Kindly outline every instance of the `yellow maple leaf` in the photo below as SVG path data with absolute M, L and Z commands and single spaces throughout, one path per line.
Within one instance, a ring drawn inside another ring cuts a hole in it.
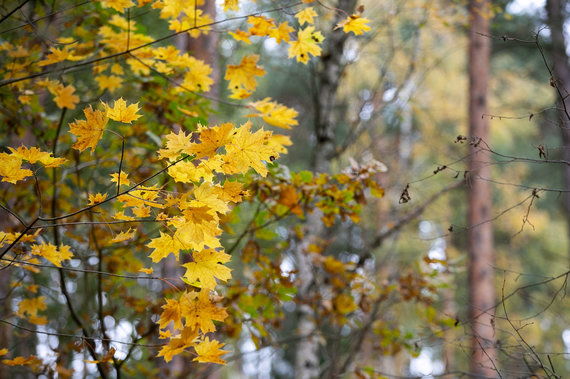
M 7 365 L 10 366 L 31 365 L 40 362 L 38 358 L 32 355 L 32 356 L 25 358 L 27 357 L 21 357 L 21 356 L 13 358 L 14 359 L 6 359 L 2 360 L 2 363 Z
M 120 185 L 125 185 L 129 186 L 130 184 L 130 179 L 129 181 L 128 176 L 125 172 L 121 171 L 120 174 L 120 175 L 116 173 L 110 174 L 112 183 L 116 183 L 118 184 L 120 179 Z
M 94 195 L 90 194 L 88 196 L 88 204 L 89 206 L 97 204 L 102 202 L 106 199 L 107 195 L 108 194 L 104 194 L 98 193 Z
M 297 13 L 294 17 L 298 19 L 299 25 L 303 26 L 305 23 L 312 24 L 314 23 L 313 18 L 317 17 L 317 13 L 314 11 L 313 7 L 308 7 L 303 10 Z
M 139 269 L 139 272 L 142 272 L 148 274 L 152 274 L 153 272 L 153 268 L 143 268 Z
M 270 98 L 265 98 L 265 99 L 255 102 L 250 103 L 249 106 L 261 113 L 257 114 L 250 114 L 246 117 L 261 117 L 266 122 L 271 125 L 287 129 L 290 129 L 292 126 L 299 125 L 296 119 L 298 112 L 291 108 L 289 108 L 276 102 L 272 102 Z
M 224 0 L 224 11 L 231 10 L 238 11 L 239 9 L 239 7 L 238 0 Z
M 160 237 L 152 239 L 150 243 L 145 246 L 154 249 L 150 256 L 151 260 L 156 263 L 165 258 L 172 253 L 173 253 L 178 261 L 178 256 L 179 250 L 183 248 L 182 244 L 176 239 L 167 234 L 160 232 Z
M 248 16 L 247 23 L 253 25 L 248 29 L 248 33 L 253 36 L 253 35 L 260 36 L 267 36 L 270 34 L 270 30 L 275 26 L 273 20 L 263 16 Z
M 180 87 L 175 88 L 177 92 L 188 90 L 193 91 L 201 91 L 205 92 L 209 91 L 211 86 L 214 82 L 210 76 L 212 72 L 212 67 L 201 60 L 191 57 L 187 58 L 186 66 L 188 70 L 185 75 Z
M 131 0 L 102 0 L 101 2 L 103 6 L 109 8 L 109 7 L 114 9 L 118 11 L 119 12 L 123 13 L 125 8 L 129 8 L 134 6 L 136 4 Z
M 33 175 L 32 171 L 28 169 L 22 169 L 21 165 L 22 163 L 22 159 L 12 154 L 0 153 L 0 176 L 2 176 L 2 182 L 8 182 L 14 184 L 21 180 Z
M 190 205 L 186 206 L 182 213 L 184 217 L 171 220 L 171 223 L 177 230 L 174 237 L 178 239 L 186 248 L 191 248 L 195 250 L 201 250 L 207 246 L 213 248 L 220 247 L 220 240 L 217 238 L 222 232 L 218 225 L 219 219 L 216 213 L 208 206 L 201 206 L 194 201 Z
M 297 40 L 290 42 L 288 53 L 289 58 L 296 57 L 297 61 L 305 64 L 309 61 L 310 55 L 317 56 L 321 56 L 321 47 L 317 44 L 322 42 L 324 38 L 320 32 L 315 32 L 313 26 L 307 26 L 306 28 L 299 31 L 298 34 Z
M 98 142 L 101 138 L 106 125 L 108 121 L 108 118 L 105 113 L 99 110 L 94 110 L 90 105 L 83 110 L 86 120 L 75 120 L 75 122 L 69 124 L 70 132 L 71 133 L 77 136 L 77 141 L 74 143 L 73 148 L 81 152 L 91 147 L 91 153 L 93 153 Z
M 362 17 L 358 14 L 353 14 L 353 15 L 340 22 L 335 26 L 335 30 L 342 27 L 344 32 L 347 33 L 352 32 L 356 35 L 360 35 L 372 29 L 366 24 L 370 22 L 370 20 Z
M 35 245 L 35 244 L 31 246 L 31 253 L 45 258 L 56 266 L 61 268 L 61 261 L 66 260 L 72 259 L 73 255 L 69 249 L 69 246 L 64 245 L 60 245 L 59 249 L 54 245 L 48 243 L 44 243 L 39 245 Z
M 161 329 L 166 328 L 170 322 L 174 322 L 174 329 L 182 329 L 182 315 L 181 306 L 179 301 L 174 299 L 166 299 L 166 304 L 162 306 L 163 311 L 157 323 L 158 323 Z
M 101 91 L 103 91 L 108 88 L 110 92 L 114 92 L 117 89 L 121 88 L 123 80 L 121 77 L 114 75 L 110 75 L 108 76 L 104 75 L 100 75 L 94 78 L 96 80 Z
M 183 265 L 187 270 L 183 278 L 189 283 L 200 282 L 202 288 L 207 289 L 211 289 L 215 288 L 216 284 L 215 278 L 224 281 L 231 279 L 231 269 L 230 269 L 222 264 L 230 260 L 231 256 L 225 253 L 216 251 L 211 249 L 206 249 L 201 251 L 192 253 L 194 261 Z
M 200 125 L 197 132 L 199 133 L 199 142 L 188 143 L 186 151 L 187 153 L 196 155 L 196 160 L 207 156 L 207 157 L 212 158 L 216 153 L 217 149 L 223 146 L 227 143 L 231 141 L 232 132 L 235 126 L 231 123 L 226 123 L 219 126 L 205 127 Z
M 158 355 L 159 356 L 163 356 L 166 362 L 170 361 L 174 355 L 180 354 L 185 348 L 195 345 L 195 341 L 199 334 L 197 329 L 186 327 L 184 327 L 179 335 L 172 336 L 168 344 L 164 345 Z
M 177 158 L 180 154 L 182 152 L 189 154 L 192 152 L 186 150 L 191 144 L 192 134 L 187 134 L 181 129 L 176 133 L 172 132 L 166 136 L 166 148 L 157 150 L 159 155 L 162 159 L 166 158 L 171 160 Z
M 275 149 L 267 144 L 272 134 L 271 132 L 265 131 L 262 128 L 254 133 L 250 133 L 251 123 L 252 122 L 248 121 L 235 131 L 232 142 L 226 145 L 226 152 L 222 169 L 226 174 L 245 173 L 251 168 L 264 177 L 267 175 L 267 169 L 264 162 L 275 160 L 280 154 Z
M 251 44 L 248 33 L 239 29 L 238 29 L 234 32 L 228 32 L 234 39 L 238 41 L 242 41 L 246 43 L 247 44 Z
M 75 105 L 79 102 L 79 97 L 72 94 L 75 92 L 75 88 L 72 85 L 64 86 L 60 84 L 49 91 L 55 96 L 54 100 L 58 107 L 61 108 L 75 109 Z
M 210 362 L 220 364 L 227 364 L 224 360 L 219 357 L 230 352 L 222 350 L 221 349 L 225 344 L 219 342 L 215 340 L 210 341 L 208 337 L 206 337 L 202 340 L 194 347 L 198 356 L 193 360 L 200 362 Z
M 239 65 L 227 65 L 224 79 L 229 80 L 228 87 L 233 93 L 232 97 L 238 93 L 243 99 L 243 95 L 239 90 L 246 90 L 249 94 L 257 88 L 257 82 L 254 76 L 263 76 L 266 72 L 262 66 L 258 66 L 257 63 L 259 56 L 254 54 L 248 56 L 244 56 Z
M 125 241 L 133 238 L 135 234 L 135 231 L 130 228 L 125 232 L 121 232 L 117 235 L 111 240 L 110 239 L 110 243 L 116 243 Z
M 39 162 L 43 164 L 47 167 L 58 167 L 67 161 L 65 158 L 54 158 L 51 153 L 47 152 L 43 152 L 39 149 L 35 147 L 28 148 L 24 146 L 20 146 L 18 149 L 9 148 L 13 155 L 18 157 L 23 160 L 25 160 L 32 164 Z
M 287 42 L 289 42 L 291 37 L 290 38 L 290 33 L 294 32 L 293 28 L 289 26 L 287 22 L 284 22 L 279 24 L 277 28 L 272 28 L 270 31 L 270 36 L 274 38 L 278 44 L 282 42 L 282 41 Z
M 113 107 L 111 107 L 107 104 L 103 103 L 105 107 L 107 117 L 113 120 L 129 124 L 141 117 L 142 116 L 136 113 L 141 109 L 138 107 L 138 103 L 132 104 L 128 106 L 125 100 L 121 97 L 120 99 L 114 101 Z
M 25 299 L 21 300 L 18 304 L 18 309 L 17 313 L 19 317 L 32 317 L 37 316 L 38 312 L 47 309 L 47 306 L 45 302 L 46 296 L 40 296 L 38 297 L 29 299 Z
M 0 350 L 0 356 L 6 355 L 8 353 L 8 349 L 4 348 L 3 348 L 1 349 Z
M 203 289 L 198 293 L 194 291 L 184 293 L 180 300 L 182 316 L 185 318 L 185 326 L 195 329 L 199 329 L 203 333 L 208 333 L 216 330 L 213 320 L 223 322 L 228 315 L 224 307 L 219 307 L 209 299 L 210 289 Z

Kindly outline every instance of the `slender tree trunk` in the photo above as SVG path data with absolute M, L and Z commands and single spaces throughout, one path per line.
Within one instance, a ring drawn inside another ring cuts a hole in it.
M 316 144 L 313 151 L 312 170 L 318 173 L 325 173 L 330 171 L 330 161 L 334 155 L 335 149 L 335 108 L 338 85 L 344 68 L 343 53 L 348 36 L 341 30 L 332 31 L 326 36 L 325 45 L 317 72 L 312 73 L 315 85 L 313 89 L 313 100 L 315 120 L 314 124 L 316 140 Z M 308 249 L 309 243 L 318 243 L 319 239 L 324 237 L 325 229 L 321 219 L 322 215 L 321 211 L 316 210 L 307 216 L 305 233 L 307 237 L 300 243 L 295 255 L 297 267 L 297 294 L 301 301 L 298 311 L 298 336 L 309 336 L 298 343 L 295 358 L 295 377 L 301 379 L 316 378 L 320 376 L 319 344 L 314 310 L 309 304 L 303 304 L 304 299 L 310 299 L 315 295 L 315 291 L 318 287 L 314 273 L 314 266 Z M 351 15 L 354 11 L 356 6 L 356 0 L 339 0 L 336 7 Z M 340 22 L 342 18 L 346 17 L 346 13 L 338 12 L 334 24 Z
M 473 143 L 470 148 L 469 172 L 470 184 L 468 195 L 468 222 L 469 228 L 468 239 L 469 261 L 469 312 L 472 325 L 472 344 L 471 371 L 474 378 L 497 378 L 497 352 L 495 343 L 494 312 L 495 292 L 493 266 L 494 262 L 493 231 L 491 222 L 484 222 L 491 218 L 492 198 L 490 183 L 484 179 L 490 177 L 490 165 L 486 163 L 488 156 L 481 152 L 479 144 Z M 491 0 L 471 0 L 470 5 L 471 26 L 469 33 L 469 131 L 471 139 L 480 139 L 489 142 L 489 132 L 488 119 L 482 116 L 487 112 L 487 99 L 490 59 L 491 38 L 484 36 L 489 34 L 489 19 Z
M 568 63 L 568 56 L 566 52 L 566 43 L 563 28 L 565 18 L 564 13 L 567 3 L 565 0 L 546 0 L 547 21 L 551 32 L 552 49 L 551 50 L 554 78 L 553 82 L 555 85 L 558 93 L 562 94 L 565 99 L 559 99 L 559 106 L 560 130 L 563 149 L 563 159 L 570 162 L 570 117 L 565 110 L 565 105 L 570 108 L 567 99 L 570 88 L 570 67 Z M 570 243 L 570 191 L 563 194 L 567 225 L 567 238 Z M 570 189 L 570 165 L 563 165 L 565 189 Z

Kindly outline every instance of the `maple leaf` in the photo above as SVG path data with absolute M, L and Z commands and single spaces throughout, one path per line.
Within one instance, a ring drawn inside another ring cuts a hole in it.
M 28 358 L 19 356 L 9 360 L 7 359 L 2 360 L 2 363 L 7 365 L 10 366 L 31 365 L 35 363 L 39 363 L 41 362 L 36 356 L 30 355 L 32 356 L 26 357 Z
M 322 42 L 324 38 L 320 32 L 314 32 L 314 26 L 307 26 L 306 28 L 299 31 L 297 40 L 290 42 L 288 53 L 289 58 L 296 57 L 297 61 L 305 64 L 309 61 L 310 55 L 317 56 L 321 56 L 321 47 L 317 44 Z
M 128 106 L 125 100 L 121 97 L 120 99 L 114 101 L 114 104 L 112 108 L 107 104 L 103 103 L 105 107 L 107 117 L 113 120 L 129 124 L 141 117 L 142 116 L 136 113 L 141 109 L 138 107 L 138 103 L 132 104 Z
M 110 75 L 108 76 L 104 75 L 100 75 L 94 78 L 97 82 L 101 91 L 103 91 L 108 88 L 110 92 L 114 92 L 117 89 L 121 88 L 123 80 L 121 77 L 114 75 Z
M 174 355 L 180 354 L 185 348 L 195 345 L 195 341 L 198 336 L 198 330 L 193 328 L 186 327 L 182 329 L 180 334 L 171 337 L 169 343 L 164 346 L 159 353 L 158 356 L 163 356 L 166 362 L 170 361 Z
M 61 267 L 61 261 L 66 260 L 72 259 L 73 255 L 69 249 L 69 246 L 64 245 L 60 245 L 59 249 L 54 245 L 48 243 L 44 243 L 39 245 L 35 245 L 35 244 L 31 246 L 31 253 L 43 257 L 58 267 Z
M 372 29 L 366 24 L 370 22 L 369 19 L 361 17 L 360 14 L 353 14 L 353 15 L 340 22 L 335 26 L 335 30 L 342 27 L 344 32 L 347 33 L 352 32 L 356 35 L 360 35 Z
M 183 277 L 189 284 L 199 281 L 203 289 L 211 289 L 215 288 L 216 284 L 215 278 L 224 281 L 231 279 L 230 269 L 222 264 L 227 262 L 230 260 L 231 256 L 225 253 L 216 251 L 211 249 L 206 249 L 201 251 L 192 253 L 194 261 L 183 265 L 187 270 Z
M 172 253 L 173 253 L 178 261 L 178 256 L 179 250 L 183 248 L 182 244 L 176 239 L 167 234 L 160 232 L 160 237 L 152 239 L 150 243 L 146 245 L 148 247 L 154 249 L 154 250 L 150 255 L 151 260 L 156 263 L 165 258 Z
M 219 199 L 225 202 L 232 202 L 237 203 L 241 201 L 243 196 L 248 196 L 250 192 L 242 190 L 242 184 L 236 181 L 233 182 L 227 181 L 221 186 L 218 185 L 213 187 L 216 194 Z
M 107 195 L 108 194 L 104 194 L 98 193 L 94 195 L 90 194 L 88 196 L 88 204 L 89 206 L 97 204 L 102 202 L 106 199 Z
M 90 104 L 89 107 L 83 110 L 86 120 L 75 120 L 75 122 L 69 124 L 70 132 L 71 133 L 77 136 L 77 141 L 74 143 L 73 148 L 81 152 L 91 147 L 91 154 L 93 153 L 98 142 L 101 138 L 105 127 L 108 121 L 108 118 L 105 113 L 99 110 L 94 110 Z
M 6 355 L 8 353 L 8 349 L 4 348 L 3 348 L 1 349 L 0 350 L 0 356 Z
M 208 206 L 201 206 L 196 202 L 192 202 L 191 205 L 185 206 L 183 213 L 184 217 L 172 220 L 171 224 L 177 228 L 174 238 L 178 238 L 184 246 L 197 250 L 201 250 L 206 246 L 214 248 L 220 246 L 220 242 L 217 236 L 221 234 L 218 223 L 218 218 L 215 212 Z
M 200 362 L 209 362 L 221 364 L 227 364 L 224 360 L 219 357 L 230 352 L 222 350 L 221 349 L 225 344 L 219 342 L 215 340 L 210 341 L 208 337 L 206 337 L 198 343 L 194 348 L 198 356 L 193 360 Z
M 214 82 L 210 76 L 212 72 L 212 67 L 207 64 L 203 61 L 192 57 L 188 57 L 186 65 L 189 70 L 185 75 L 180 87 L 175 88 L 177 92 L 188 90 L 193 91 L 202 91 L 206 92 L 209 91 L 211 86 Z
M 270 98 L 266 98 L 255 103 L 254 101 L 248 105 L 261 113 L 259 114 L 251 114 L 246 117 L 262 117 L 263 120 L 269 124 L 282 128 L 289 129 L 293 126 L 299 124 L 295 118 L 299 114 L 293 109 L 287 107 L 276 102 L 272 102 Z
M 252 35 L 262 36 L 266 36 L 270 34 L 270 30 L 275 26 L 273 20 L 263 16 L 248 16 L 247 23 L 253 25 L 248 30 L 249 34 Z
M 239 7 L 238 0 L 224 0 L 224 11 L 231 10 L 238 11 L 239 9 Z
M 303 26 L 305 23 L 312 24 L 314 23 L 313 18 L 317 17 L 317 13 L 314 11 L 313 7 L 308 7 L 303 10 L 297 13 L 294 17 L 298 19 L 300 25 Z
M 109 175 L 112 177 L 111 181 L 112 183 L 116 183 L 118 184 L 120 179 L 120 185 L 125 185 L 129 186 L 130 184 L 130 179 L 129 181 L 128 176 L 125 172 L 121 171 L 120 174 L 114 173 Z
M 46 298 L 45 296 L 42 296 L 34 298 L 21 300 L 18 305 L 18 309 L 17 314 L 21 317 L 27 317 L 25 316 L 32 317 L 37 316 L 38 312 L 47 309 L 47 306 L 45 302 Z
M 294 32 L 293 28 L 289 26 L 287 22 L 283 22 L 278 25 L 278 27 L 270 29 L 270 36 L 274 38 L 278 44 L 282 42 L 282 41 L 287 42 L 291 41 L 290 40 L 290 33 Z
M 75 109 L 75 104 L 79 103 L 79 97 L 78 97 L 72 93 L 75 92 L 75 88 L 71 84 L 65 87 L 61 84 L 49 91 L 55 96 L 53 100 L 54 100 L 58 107 L 62 108 Z
M 159 149 L 158 152 L 161 158 L 173 159 L 179 156 L 181 151 L 186 150 L 191 143 L 192 134 L 187 134 L 181 129 L 176 133 L 172 132 L 166 136 L 166 149 Z M 188 153 L 192 153 L 189 150 Z
M 181 306 L 179 301 L 174 299 L 166 299 L 166 303 L 162 307 L 163 311 L 158 321 L 160 329 L 166 328 L 170 322 L 174 322 L 174 329 L 182 329 L 182 319 Z
M 118 11 L 119 12 L 123 13 L 125 8 L 129 8 L 134 6 L 136 4 L 131 0 L 102 0 L 101 2 L 104 7 L 109 7 L 114 9 Z
M 230 210 L 227 203 L 223 200 L 219 198 L 217 189 L 209 183 L 204 183 L 196 188 L 193 192 L 194 197 L 196 198 L 196 203 L 192 202 L 191 204 L 195 204 L 197 206 L 201 206 L 205 205 L 216 212 L 223 214 L 227 213 Z
M 121 232 L 117 235 L 111 240 L 110 239 L 110 243 L 116 243 L 125 241 L 131 239 L 135 236 L 135 231 L 132 230 L 132 228 L 130 228 L 125 232 Z
M 232 136 L 232 132 L 235 126 L 231 123 L 226 123 L 219 126 L 207 127 L 199 126 L 198 132 L 200 136 L 200 143 L 196 143 L 190 144 L 186 151 L 190 154 L 195 154 L 197 160 L 206 156 L 212 158 L 216 153 L 217 149 L 231 141 Z
M 262 128 L 254 133 L 250 133 L 251 122 L 247 120 L 246 124 L 242 125 L 234 134 L 232 142 L 226 146 L 226 153 L 222 168 L 226 174 L 245 173 L 252 168 L 264 177 L 267 175 L 267 169 L 263 161 L 271 161 L 277 158 L 279 153 L 267 144 L 272 133 L 263 130 Z
M 250 93 L 256 89 L 257 83 L 255 76 L 263 76 L 266 72 L 262 66 L 258 66 L 257 63 L 259 56 L 255 54 L 243 57 L 239 65 L 227 65 L 224 79 L 229 80 L 228 87 L 234 95 L 239 92 L 240 89 Z M 241 95 L 243 99 L 243 95 Z
M 182 314 L 185 319 L 185 326 L 195 329 L 198 329 L 204 333 L 207 333 L 215 331 L 215 326 L 212 320 L 223 322 L 228 315 L 225 309 L 217 306 L 209 298 L 210 289 L 203 289 L 198 293 L 194 291 L 184 293 L 181 298 L 180 301 L 182 309 Z
M 248 33 L 239 29 L 238 29 L 234 32 L 228 32 L 234 39 L 238 41 L 242 41 L 247 44 L 251 44 Z
M 2 182 L 8 182 L 14 184 L 21 180 L 33 175 L 32 171 L 28 169 L 21 169 L 22 159 L 12 154 L 0 153 L 0 176 L 2 176 Z

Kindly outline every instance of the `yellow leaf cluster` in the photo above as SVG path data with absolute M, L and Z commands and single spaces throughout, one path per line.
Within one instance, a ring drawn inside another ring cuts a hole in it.
M 34 255 L 40 256 L 46 259 L 56 266 L 58 267 L 62 267 L 61 263 L 62 261 L 72 259 L 73 255 L 70 250 L 70 247 L 66 245 L 60 245 L 58 249 L 55 245 L 47 243 L 43 243 L 38 245 L 35 244 L 31 246 L 31 253 Z

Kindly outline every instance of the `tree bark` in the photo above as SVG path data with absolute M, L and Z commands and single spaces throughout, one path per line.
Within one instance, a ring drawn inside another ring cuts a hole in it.
M 565 0 L 546 0 L 547 22 L 551 32 L 551 53 L 554 78 L 553 82 L 557 90 L 557 97 L 560 92 L 564 98 L 559 100 L 558 110 L 560 122 L 560 128 L 563 156 L 563 160 L 570 161 L 570 117 L 565 110 L 565 105 L 568 106 L 567 98 L 570 86 L 570 67 L 568 63 L 568 56 L 566 52 L 566 44 L 563 27 L 565 18 L 564 13 L 567 3 Z M 567 225 L 567 238 L 570 243 L 570 192 L 562 193 Z M 564 188 L 570 189 L 570 166 L 563 164 L 564 176 Z
M 468 66 L 469 76 L 469 132 L 471 139 L 469 168 L 470 187 L 468 191 L 468 223 L 469 277 L 468 281 L 469 291 L 469 314 L 472 325 L 472 342 L 471 371 L 474 378 L 494 378 L 498 376 L 494 323 L 494 311 L 495 295 L 493 265 L 494 259 L 493 234 L 492 223 L 487 221 L 491 218 L 492 198 L 490 183 L 484 179 L 491 177 L 490 166 L 487 157 L 476 142 L 479 138 L 489 143 L 489 130 L 488 119 L 482 116 L 487 113 L 487 98 L 489 74 L 491 39 L 485 35 L 489 35 L 489 24 L 491 0 L 471 0 L 470 5 L 471 26 L 469 32 Z

